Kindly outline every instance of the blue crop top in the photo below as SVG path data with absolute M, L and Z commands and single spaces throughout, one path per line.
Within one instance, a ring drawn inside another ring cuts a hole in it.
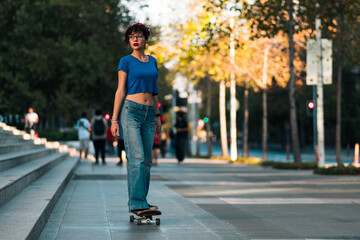
M 149 92 L 154 95 L 158 95 L 158 87 L 157 83 L 158 73 L 157 62 L 155 58 L 149 55 L 149 62 L 142 62 L 132 55 L 128 55 L 122 58 L 121 57 L 118 67 L 118 71 L 121 70 L 127 73 L 126 91 L 126 95 L 129 95 L 144 92 Z

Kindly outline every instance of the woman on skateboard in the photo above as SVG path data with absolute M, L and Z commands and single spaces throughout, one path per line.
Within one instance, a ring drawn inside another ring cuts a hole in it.
M 143 23 L 137 23 L 130 26 L 125 33 L 125 41 L 133 50 L 131 54 L 121 58 L 118 67 L 118 87 L 115 96 L 113 112 L 111 120 L 111 130 L 113 135 L 119 138 L 119 126 L 118 121 L 121 121 L 127 157 L 127 168 L 128 188 L 129 202 L 128 200 L 129 211 L 135 214 L 146 211 L 156 211 L 158 207 L 150 205 L 147 201 L 147 197 L 150 181 L 150 169 L 152 165 L 152 150 L 154 138 L 154 133 L 160 133 L 161 125 L 160 114 L 158 106 L 158 87 L 157 83 L 158 73 L 157 62 L 155 58 L 149 55 L 145 55 L 144 51 L 150 34 L 149 30 Z

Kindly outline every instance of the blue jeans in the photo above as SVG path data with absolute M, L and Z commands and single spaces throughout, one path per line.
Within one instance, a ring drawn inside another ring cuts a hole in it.
M 128 190 L 129 200 L 128 205 L 130 210 L 139 209 L 147 209 L 149 206 L 146 198 L 148 193 L 150 182 L 150 171 L 152 164 L 152 156 L 151 152 L 154 140 L 155 126 L 155 109 L 154 105 L 144 105 L 125 99 L 121 111 L 121 124 L 124 138 L 126 155 L 127 157 L 127 166 Z

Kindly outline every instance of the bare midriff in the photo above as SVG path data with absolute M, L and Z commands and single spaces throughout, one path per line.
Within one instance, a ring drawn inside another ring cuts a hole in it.
M 141 92 L 143 93 L 139 93 L 128 95 L 127 94 L 126 99 L 133 101 L 140 104 L 147 105 L 154 105 L 154 103 L 153 94 L 151 93 L 145 92 Z

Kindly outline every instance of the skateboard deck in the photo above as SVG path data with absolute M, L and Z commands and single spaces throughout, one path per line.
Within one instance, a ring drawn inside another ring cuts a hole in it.
M 156 223 L 156 225 L 160 225 L 160 218 L 155 218 L 157 219 L 153 220 L 153 216 L 157 216 L 162 214 L 161 213 L 159 210 L 146 210 L 135 213 L 131 213 L 134 214 L 130 216 L 130 222 L 134 222 L 136 220 L 137 225 L 141 225 L 143 223 Z

